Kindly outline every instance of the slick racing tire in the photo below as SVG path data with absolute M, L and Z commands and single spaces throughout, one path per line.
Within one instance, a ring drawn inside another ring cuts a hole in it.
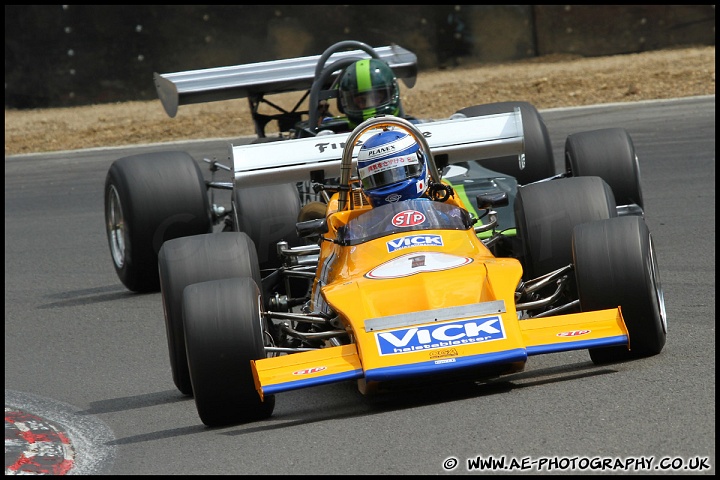
M 116 273 L 125 287 L 134 292 L 150 292 L 159 290 L 157 254 L 163 242 L 175 238 L 211 232 L 212 224 L 207 191 L 201 171 L 191 156 L 184 152 L 158 152 L 120 158 L 112 163 L 106 177 L 104 192 L 104 204 L 106 231 L 111 255 Z
M 234 224 L 237 231 L 245 232 L 253 241 L 256 247 L 261 270 L 277 268 L 281 263 L 277 253 L 277 241 L 286 240 L 290 246 L 296 246 L 301 244 L 296 232 L 295 227 L 300 209 L 300 202 L 299 193 L 295 184 L 282 184 L 270 186 L 237 188 L 233 192 L 233 200 Z
M 606 219 L 617 216 L 616 206 L 612 191 L 606 182 L 599 177 L 570 177 L 519 187 L 514 206 L 517 232 L 522 244 L 521 262 L 523 266 L 523 276 L 525 280 L 533 279 L 572 263 L 572 235 L 574 226 L 582 223 Z
M 576 280 L 582 311 L 590 311 L 620 307 L 629 333 L 629 350 L 625 347 L 609 347 L 590 349 L 589 353 L 592 361 L 598 364 L 651 356 L 660 353 L 666 343 L 667 321 L 664 299 L 652 237 L 644 220 L 637 216 L 625 216 L 576 226 L 573 233 L 573 254 Z
M 473 106 L 462 109 L 457 112 L 468 117 L 475 117 L 493 114 L 513 112 L 515 107 L 519 107 L 521 112 L 525 144 L 525 164 L 522 170 L 517 158 L 512 156 L 478 160 L 477 162 L 486 168 L 514 177 L 520 185 L 524 185 L 554 176 L 556 173 L 556 169 L 552 145 L 547 128 L 540 114 L 534 106 L 527 102 L 499 102 L 495 103 Z
M 614 194 L 617 205 L 630 205 L 635 204 L 644 210 L 644 204 L 640 182 L 640 174 L 638 160 L 632 140 L 627 131 L 622 128 L 610 128 L 573 134 L 567 137 L 565 145 L 565 169 L 572 176 L 599 176 L 609 184 Z
M 182 314 L 182 305 L 183 291 L 189 284 L 234 277 L 249 277 L 261 285 L 261 280 L 256 251 L 252 242 L 246 234 L 239 232 L 219 232 L 169 240 L 160 248 L 158 265 L 160 277 L 162 299 L 171 370 L 174 383 L 180 392 L 187 395 L 193 394 L 187 364 Z
M 260 307 L 260 292 L 252 277 L 241 277 L 194 284 L 186 287 L 183 298 L 183 313 L 189 369 L 196 407 L 202 422 L 207 426 L 214 427 L 259 420 L 269 417 L 273 413 L 275 398 L 271 395 L 261 399 L 255 387 L 250 361 L 265 358 L 264 345 L 264 331 Z

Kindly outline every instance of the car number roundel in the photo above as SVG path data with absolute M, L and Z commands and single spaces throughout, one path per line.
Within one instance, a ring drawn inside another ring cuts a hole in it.
M 473 259 L 469 257 L 465 257 L 439 252 L 417 252 L 400 256 L 385 262 L 372 269 L 365 274 L 365 277 L 371 279 L 385 279 L 406 277 L 426 272 L 434 272 L 457 268 L 472 263 Z
M 421 212 L 414 210 L 406 210 L 395 215 L 392 219 L 392 224 L 397 227 L 410 227 L 418 225 L 424 223 L 426 219 L 425 215 Z

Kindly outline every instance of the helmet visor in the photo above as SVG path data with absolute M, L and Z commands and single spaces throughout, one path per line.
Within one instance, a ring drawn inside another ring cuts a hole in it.
M 341 92 L 343 104 L 346 111 L 355 111 L 359 112 L 364 110 L 381 106 L 390 102 L 392 95 L 392 88 L 388 86 L 379 86 L 363 92 Z
M 358 171 L 362 186 L 366 190 L 370 190 L 388 185 L 419 176 L 421 173 L 421 166 L 416 153 L 384 159 L 359 168 Z

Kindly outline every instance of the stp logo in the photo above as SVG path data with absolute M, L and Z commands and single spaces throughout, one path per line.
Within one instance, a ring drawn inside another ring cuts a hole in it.
M 413 210 L 406 210 L 395 215 L 392 219 L 392 224 L 397 227 L 410 227 L 422 224 L 426 219 L 425 215 L 421 212 Z
M 563 337 L 569 337 L 585 335 L 590 333 L 592 331 L 588 330 L 573 330 L 575 331 L 560 332 L 556 334 L 556 336 Z
M 293 372 L 293 375 L 307 375 L 317 373 L 326 370 L 327 367 L 323 366 L 319 366 L 321 367 L 314 367 L 306 369 L 304 369 Z

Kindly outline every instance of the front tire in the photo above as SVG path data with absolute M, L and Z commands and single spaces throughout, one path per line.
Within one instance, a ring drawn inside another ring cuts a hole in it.
M 204 424 L 213 427 L 264 419 L 273 413 L 275 397 L 271 395 L 262 400 L 256 390 L 250 361 L 265 358 L 264 345 L 264 330 L 262 322 L 260 292 L 252 278 L 244 277 L 200 283 L 188 286 L 185 290 L 183 300 L 183 312 L 188 363 L 197 411 Z
M 161 283 L 162 300 L 171 369 L 174 383 L 181 393 L 189 395 L 193 393 L 187 364 L 182 314 L 183 291 L 189 284 L 234 277 L 251 277 L 258 285 L 262 282 L 254 245 L 247 235 L 241 232 L 221 232 L 175 239 L 165 242 L 160 250 L 158 263 Z
M 589 350 L 591 360 L 597 364 L 631 359 L 655 355 L 661 352 L 666 342 L 667 322 L 664 299 L 652 237 L 646 224 L 640 216 L 626 216 L 576 226 L 573 235 L 573 255 L 580 302 L 583 311 L 589 311 L 620 307 L 630 336 L 630 349 L 623 347 L 608 347 Z
M 157 253 L 164 242 L 170 239 L 211 232 L 212 224 L 206 186 L 198 165 L 191 156 L 184 152 L 158 152 L 125 157 L 114 161 L 106 177 L 104 193 L 105 224 L 111 255 L 116 273 L 125 287 L 134 292 L 150 292 L 159 290 L 158 261 Z

